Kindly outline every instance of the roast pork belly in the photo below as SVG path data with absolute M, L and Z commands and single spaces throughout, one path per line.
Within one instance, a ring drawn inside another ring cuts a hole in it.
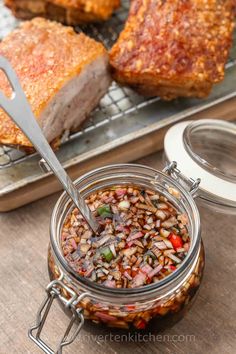
M 221 81 L 224 77 L 224 69 L 232 42 L 234 23 L 235 0 L 132 0 L 129 16 L 124 29 L 110 53 L 110 61 L 114 78 L 122 84 L 131 86 L 143 95 L 152 96 L 160 96 L 165 99 L 172 99 L 179 96 L 185 96 L 206 97 L 210 92 L 213 85 Z
M 102 97 L 106 93 L 111 82 L 109 71 L 108 54 L 103 45 L 81 33 L 77 35 L 72 28 L 40 18 L 37 18 L 31 21 L 23 23 L 20 28 L 13 32 L 0 43 L 0 54 L 6 57 L 10 62 L 15 70 L 34 113 L 48 141 L 53 144 L 66 131 L 76 130 L 97 105 Z M 30 149 L 32 145 L 6 114 L 0 108 L 0 144 L 16 146 L 26 149 Z M 4 74 L 0 71 L 0 89 L 9 97 L 10 89 Z
M 71 25 L 75 25 L 88 22 L 93 22 L 107 20 L 112 14 L 114 10 L 118 8 L 120 4 L 120 0 L 50 0 L 5 0 L 5 5 L 11 9 L 16 17 L 23 19 L 30 19 L 36 16 L 41 16 L 67 24 Z

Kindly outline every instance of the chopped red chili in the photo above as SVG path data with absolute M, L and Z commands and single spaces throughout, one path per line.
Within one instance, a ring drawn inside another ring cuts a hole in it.
M 178 249 L 183 247 L 183 242 L 182 238 L 178 235 L 176 235 L 172 233 L 171 233 L 169 237 L 169 239 L 172 244 L 174 248 L 174 249 Z

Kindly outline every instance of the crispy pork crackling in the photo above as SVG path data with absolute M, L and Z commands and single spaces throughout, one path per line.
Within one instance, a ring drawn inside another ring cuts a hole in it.
M 133 0 L 131 4 L 130 13 L 124 29 L 117 42 L 113 47 L 110 54 L 110 60 L 114 78 L 122 84 L 131 86 L 143 95 L 152 96 L 160 96 L 166 99 L 172 99 L 179 96 L 192 97 L 206 97 L 210 92 L 213 85 L 223 80 L 225 66 L 232 43 L 235 9 L 235 0 Z
M 0 43 L 0 55 L 4 56 L 10 61 L 18 76 L 23 89 L 32 108 L 33 112 L 47 139 L 51 144 L 55 143 L 64 131 L 72 131 L 76 130 L 96 106 L 107 91 L 111 82 L 107 52 L 103 45 L 81 33 L 77 35 L 72 28 L 40 18 L 36 18 L 31 21 L 23 23 L 20 28 L 14 31 Z M 0 108 L 0 143 L 26 149 L 30 149 L 32 145 L 7 115 Z M 6 95 L 10 95 L 10 88 L 4 74 L 0 71 L 0 88 Z
M 83 23 L 102 21 L 107 20 L 120 5 L 120 0 L 5 0 L 5 5 L 10 8 L 15 16 L 21 19 L 30 19 L 36 16 L 44 17 L 64 23 L 70 25 L 75 25 Z

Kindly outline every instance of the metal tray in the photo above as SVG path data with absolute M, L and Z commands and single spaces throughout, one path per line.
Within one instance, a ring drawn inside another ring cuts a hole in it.
M 62 145 L 57 153 L 60 160 L 67 169 L 96 158 L 96 166 L 103 163 L 103 155 L 135 140 L 139 139 L 139 151 L 136 156 L 132 155 L 132 158 L 143 156 L 147 150 L 142 144 L 146 144 L 145 139 L 148 135 L 165 127 L 230 99 L 236 96 L 235 80 L 236 76 L 236 42 L 227 65 L 225 81 L 216 86 L 209 98 L 203 100 L 193 99 L 180 99 L 169 102 L 164 102 L 158 98 L 148 99 L 138 95 L 132 90 L 120 87 L 116 83 L 112 84 L 107 95 L 101 101 L 100 105 L 77 133 L 64 135 Z M 38 154 L 26 155 L 20 151 L 3 146 L 0 150 L 0 198 L 4 197 L 6 202 L 7 195 L 43 180 L 47 181 L 47 177 L 38 166 L 39 158 Z M 105 23 L 94 25 L 89 25 L 76 28 L 101 41 L 109 48 L 116 40 L 123 26 L 128 11 L 129 1 L 123 0 L 122 6 L 113 16 L 110 20 Z M 0 0 L 0 39 L 9 33 L 19 23 L 4 6 L 2 0 Z M 112 162 L 123 160 L 121 156 L 113 155 Z M 158 149 L 159 143 L 155 144 L 148 151 L 154 151 Z M 55 190 L 53 188 L 42 194 L 46 195 Z M 9 203 L 9 207 L 0 208 L 8 210 L 12 208 Z M 31 200 L 37 199 L 33 195 Z M 93 163 L 89 168 L 95 167 Z M 77 176 L 81 173 L 77 170 Z M 22 204 L 26 203 L 22 199 Z M 127 160 L 128 156 L 123 158 Z

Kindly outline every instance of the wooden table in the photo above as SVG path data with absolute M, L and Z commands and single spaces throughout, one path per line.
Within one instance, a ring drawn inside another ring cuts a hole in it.
M 175 354 L 179 353 L 194 354 L 204 353 L 235 354 L 236 342 L 236 232 L 235 217 L 217 214 L 212 211 L 201 209 L 203 237 L 206 251 L 206 265 L 205 274 L 198 298 L 193 307 L 186 317 L 156 342 L 105 342 L 98 337 L 99 333 L 94 328 L 91 333 L 87 328 L 83 329 L 80 336 L 73 345 L 63 352 L 68 353 L 104 353 L 108 354 L 113 353 L 162 353 Z M 48 233 L 50 214 L 59 195 L 54 195 L 9 213 L 0 215 L 0 279 L 1 283 L 0 292 L 0 354 L 41 353 L 27 337 L 27 330 L 34 321 L 36 312 L 45 294 L 44 289 L 48 282 L 47 267 L 47 249 L 49 238 Z M 68 319 L 56 304 L 52 316 L 45 330 L 47 338 L 59 338 L 65 328 Z M 161 152 L 138 161 L 161 169 Z

